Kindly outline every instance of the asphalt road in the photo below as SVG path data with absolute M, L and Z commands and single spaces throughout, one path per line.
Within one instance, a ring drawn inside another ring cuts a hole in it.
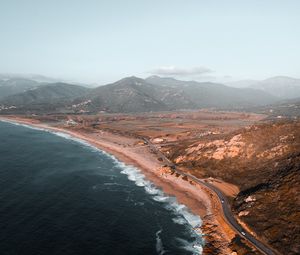
M 269 255 L 275 255 L 275 252 L 258 240 L 243 228 L 236 220 L 232 212 L 228 201 L 225 195 L 217 188 L 211 184 L 204 181 L 190 174 L 183 172 L 177 168 L 175 164 L 174 164 L 153 144 L 147 139 L 143 138 L 144 142 L 149 146 L 151 150 L 155 152 L 163 159 L 165 163 L 171 167 L 174 171 L 182 176 L 185 176 L 197 183 L 206 187 L 215 193 L 219 199 L 221 203 L 224 217 L 227 222 L 240 236 L 248 241 L 260 251 L 264 254 Z

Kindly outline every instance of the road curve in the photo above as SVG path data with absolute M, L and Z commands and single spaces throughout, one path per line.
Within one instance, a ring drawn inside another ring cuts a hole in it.
M 269 255 L 277 255 L 274 251 L 258 240 L 241 226 L 236 220 L 232 212 L 228 201 L 225 195 L 216 187 L 211 184 L 204 181 L 190 174 L 185 173 L 177 168 L 175 164 L 170 161 L 154 144 L 149 141 L 149 139 L 143 137 L 144 142 L 149 146 L 151 150 L 156 152 L 174 171 L 182 176 L 185 176 L 197 183 L 206 187 L 215 193 L 219 199 L 222 206 L 223 214 L 228 224 L 243 238 L 248 241 L 260 251 L 264 254 Z

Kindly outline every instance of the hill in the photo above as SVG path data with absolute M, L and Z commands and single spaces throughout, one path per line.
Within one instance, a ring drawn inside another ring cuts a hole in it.
M 233 88 L 222 84 L 207 82 L 185 81 L 181 81 L 171 78 L 163 78 L 156 76 L 151 76 L 145 80 L 150 83 L 155 85 L 166 86 L 170 86 L 174 88 L 181 89 L 190 99 L 198 108 L 205 108 L 209 107 L 218 108 L 224 108 L 228 109 L 233 108 L 241 108 L 256 105 L 265 105 L 270 103 L 276 101 L 277 98 L 265 92 L 256 89 L 246 88 Z
M 135 77 L 127 77 L 114 83 L 99 87 L 90 91 L 85 97 L 75 100 L 75 109 L 83 109 L 91 111 L 122 112 L 141 112 L 160 111 L 169 110 L 190 108 L 195 106 L 191 100 L 182 91 L 171 87 L 155 86 L 142 79 Z M 84 101 L 89 103 L 84 105 Z
M 244 111 L 265 114 L 269 116 L 268 118 L 271 119 L 281 119 L 285 118 L 290 119 L 299 119 L 300 117 L 300 98 L 295 98 L 293 99 L 288 99 L 279 101 L 272 104 L 267 105 L 263 106 L 250 107 L 246 109 Z
M 28 79 L 18 78 L 3 79 L 5 78 L 1 79 L 0 80 L 0 100 L 8 96 L 24 92 L 29 89 L 32 89 L 42 85 L 42 84 L 36 81 Z
M 4 107 L 9 107 L 13 106 L 14 111 L 21 112 L 31 110 L 45 111 L 49 110 L 54 110 L 58 108 L 65 107 L 74 99 L 84 95 L 90 90 L 81 86 L 74 85 L 63 83 L 55 83 L 53 84 L 49 84 L 31 89 L 24 92 L 6 97 L 0 101 L 0 105 Z
M 228 135 L 202 138 L 197 141 L 180 142 L 179 147 L 168 148 L 170 157 L 178 166 L 189 170 L 192 174 L 201 178 L 216 178 L 237 185 L 240 191 L 231 203 L 237 217 L 243 221 L 254 230 L 257 235 L 283 254 L 300 254 L 300 203 L 299 199 L 300 191 L 300 122 L 292 121 L 259 124 L 236 131 Z

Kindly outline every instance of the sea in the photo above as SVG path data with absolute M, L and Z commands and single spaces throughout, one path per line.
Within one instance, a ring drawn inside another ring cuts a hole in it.
M 0 255 L 7 255 L 77 255 L 118 255 L 187 254 L 201 254 L 204 243 L 202 236 L 195 228 L 201 225 L 201 219 L 189 211 L 187 207 L 177 202 L 175 197 L 168 196 L 160 189 L 146 179 L 141 171 L 135 167 L 120 162 L 113 156 L 90 145 L 83 141 L 60 132 L 53 132 L 20 124 L 0 121 Z

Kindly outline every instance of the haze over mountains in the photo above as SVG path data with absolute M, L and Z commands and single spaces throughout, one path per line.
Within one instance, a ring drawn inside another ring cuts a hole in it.
M 88 90 L 86 87 L 75 85 L 64 83 L 52 83 L 38 86 L 27 90 L 21 93 L 16 94 L 5 97 L 2 101 L 6 105 L 12 105 L 14 104 L 19 106 L 23 106 L 37 104 L 60 104 L 65 101 L 69 101 L 74 99 L 85 94 Z
M 239 88 L 243 88 L 247 87 L 262 90 L 268 93 L 281 99 L 290 99 L 300 97 L 300 79 L 290 78 L 292 77 L 281 76 L 278 76 L 270 78 L 261 81 L 251 80 L 245 80 L 229 83 L 227 85 Z
M 165 78 L 157 76 L 151 76 L 145 79 L 138 78 L 133 76 L 122 79 L 114 83 L 94 88 L 58 82 L 52 83 L 17 77 L 4 77 L 0 75 L 0 108 L 2 113 L 19 112 L 30 111 L 34 112 L 39 111 L 45 112 L 49 111 L 68 112 L 78 113 L 79 112 L 97 112 L 101 111 L 114 113 L 117 112 L 141 112 L 207 108 L 226 109 L 240 109 L 257 106 L 262 106 L 274 103 L 281 100 L 300 97 L 300 80 L 287 77 L 275 77 L 262 81 L 250 83 L 249 87 L 243 88 L 231 87 L 223 84 L 208 82 L 184 81 L 177 80 L 173 78 Z M 232 86 L 238 86 L 237 83 Z
M 0 79 L 0 100 L 8 96 L 20 93 L 22 93 L 30 89 L 37 87 L 37 86 L 41 85 L 39 82 L 32 80 L 21 78 L 13 78 L 11 79 Z
M 42 75 L 36 74 L 8 74 L 0 73 L 0 80 L 4 81 L 7 80 L 20 79 L 31 80 L 42 83 L 51 83 L 60 82 L 63 80 L 55 78 Z

